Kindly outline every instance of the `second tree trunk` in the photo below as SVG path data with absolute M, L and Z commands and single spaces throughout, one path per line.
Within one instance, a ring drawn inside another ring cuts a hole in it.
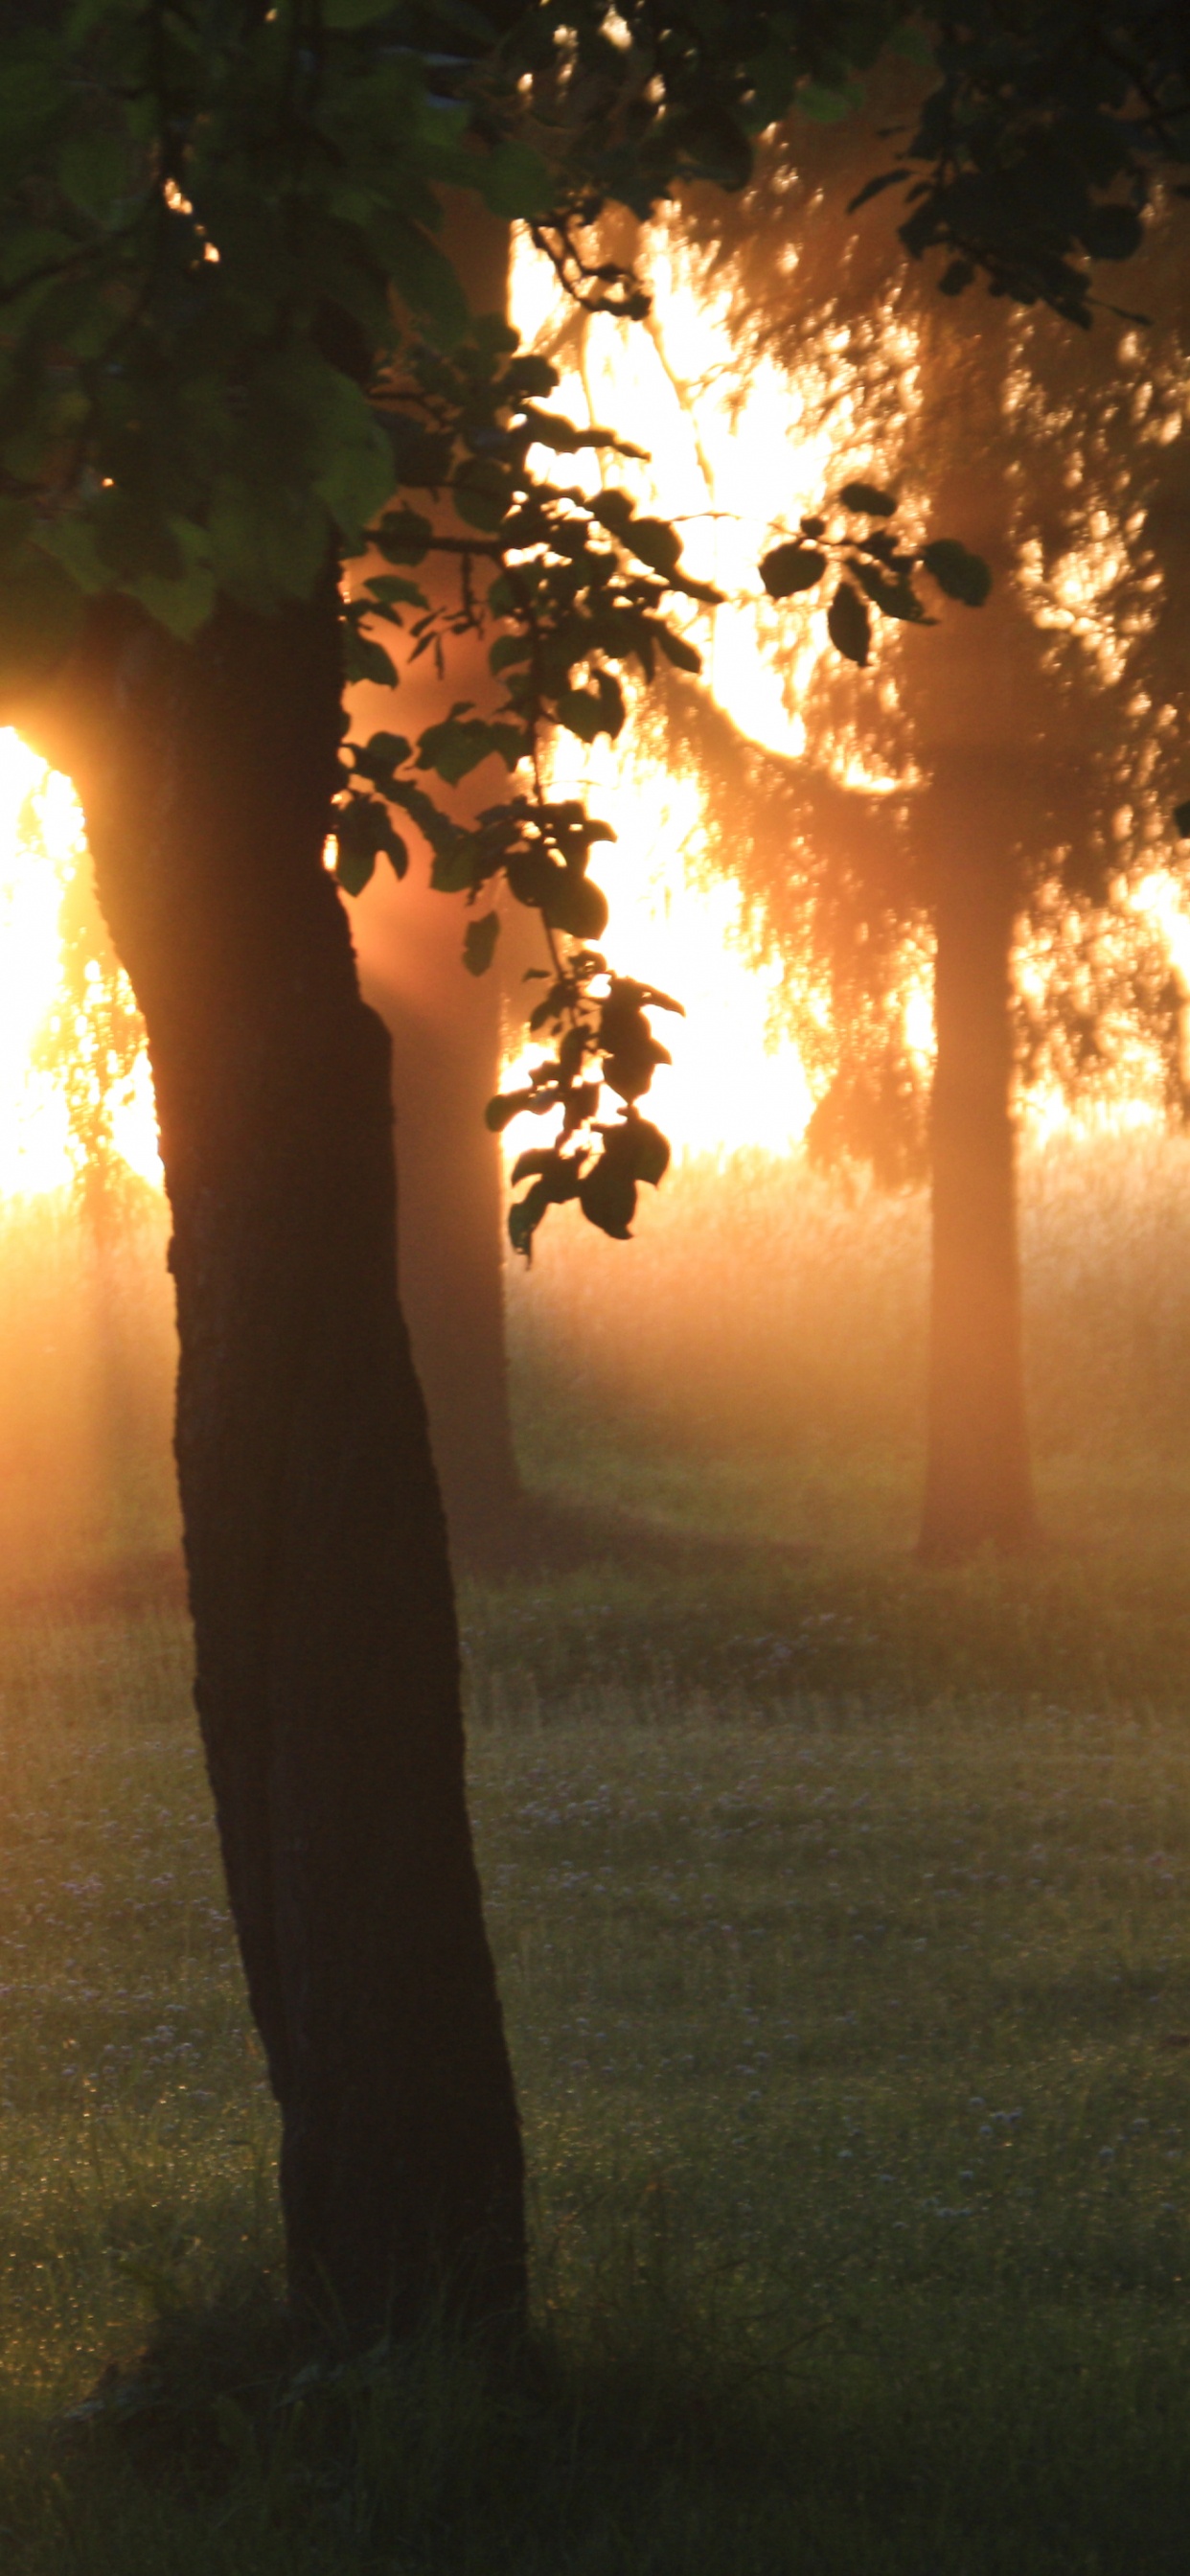
M 1014 1073 L 1010 983 L 1015 879 L 1009 859 L 955 818 L 955 834 L 937 872 L 935 991 L 937 1053 L 931 1104 L 932 1262 L 928 1373 L 927 1468 L 919 1553 L 935 1562 L 960 1561 L 988 1541 L 1001 1550 L 1019 1550 L 1036 1535 L 1024 1396 L 1013 1094 Z

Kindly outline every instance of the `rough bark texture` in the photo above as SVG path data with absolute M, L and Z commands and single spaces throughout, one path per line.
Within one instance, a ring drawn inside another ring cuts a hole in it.
M 1010 971 L 1014 922 L 1014 875 L 1005 846 L 983 847 L 980 830 L 969 825 L 939 875 L 936 903 L 935 1001 L 937 1053 L 931 1100 L 932 1261 L 927 1414 L 927 1463 L 919 1552 L 933 1561 L 960 1561 L 986 1541 L 1008 1551 L 1026 1546 L 1036 1534 L 1024 1392 L 1013 1104 L 1014 1040 L 1010 1006 Z
M 354 2342 L 411 2324 L 441 2284 L 483 2313 L 516 2313 L 524 2293 L 521 2144 L 466 1812 L 457 1638 L 443 1522 L 421 1399 L 398 1306 L 388 1040 L 359 994 L 347 923 L 322 859 L 340 718 L 337 603 L 331 582 L 313 604 L 265 621 L 227 608 L 189 651 L 130 623 L 98 638 L 49 748 L 80 784 L 103 910 L 147 1022 L 170 1204 L 180 1345 L 176 1446 L 197 1657 L 196 1697 L 249 1994 L 283 2116 L 281 2183 L 293 2299 Z

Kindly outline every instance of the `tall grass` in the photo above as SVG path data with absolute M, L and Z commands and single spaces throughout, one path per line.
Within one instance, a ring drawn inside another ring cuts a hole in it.
M 725 1164 L 687 1162 L 643 1199 L 633 1244 L 609 1244 L 570 1210 L 545 1227 L 533 1271 L 510 1271 L 508 1312 L 526 1450 L 550 1484 L 580 1485 L 585 1472 L 607 1479 L 600 1453 L 615 1449 L 619 1494 L 635 1451 L 667 1455 L 764 1464 L 767 1507 L 777 1469 L 785 1536 L 909 1538 L 922 1448 L 928 1277 L 928 1209 L 922 1192 L 892 1198 L 861 1182 L 849 1191 L 805 1165 L 740 1156 Z M 1027 1380 L 1033 1438 L 1044 1473 L 1057 1490 L 1160 1470 L 1171 1490 L 1182 1486 L 1190 1438 L 1190 1141 L 1147 1135 L 1058 1142 L 1025 1153 L 1021 1178 Z M 745 1475 L 737 1500 L 749 1512 Z
M 0 1213 L 0 1554 L 8 1583 L 31 1583 L 177 1543 L 170 1449 L 171 1394 L 174 1359 L 172 1296 L 165 1268 L 166 1222 L 157 1195 L 132 1186 L 99 1227 L 69 1194 L 7 1204 Z
M 420 2350 L 318 2375 L 286 2362 L 268 2299 L 277 2264 L 272 2117 L 230 1945 L 207 1801 L 185 1706 L 185 1642 L 174 1616 L 0 1630 L 0 1976 L 5 2044 L 0 2229 L 0 2522 L 8 2576 L 340 2576 L 433 2570 L 439 2576 L 1014 2576 L 1181 2576 L 1190 2488 L 1184 2387 L 1190 2363 L 1187 2049 L 1190 2042 L 1190 1738 L 1184 1713 L 1037 1706 L 969 1692 L 892 1710 L 845 1692 L 615 1684 L 591 1655 L 585 1687 L 487 1720 L 472 1733 L 472 1804 L 524 2116 L 532 2188 L 536 2321 L 526 2365 L 493 2386 L 476 2357 L 431 2327 Z

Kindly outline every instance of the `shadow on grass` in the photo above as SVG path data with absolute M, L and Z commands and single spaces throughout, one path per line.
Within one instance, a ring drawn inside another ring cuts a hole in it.
M 1190 2476 L 1181 2369 L 1079 2331 L 1068 2313 L 1018 2323 L 908 2304 L 855 2335 L 804 2336 L 682 2291 L 667 2275 L 658 2229 L 648 2224 L 569 2310 L 552 2306 L 511 2364 L 434 2319 L 415 2343 L 349 2360 L 301 2360 L 266 2283 L 247 2279 L 208 2306 L 163 2317 L 145 2353 L 47 2431 L 9 2426 L 0 2510 L 6 2576 L 544 2576 L 1076 2576 L 1184 2576 Z
M 585 1504 L 554 1496 L 528 1492 L 499 1528 L 486 1531 L 482 1542 L 456 1549 L 459 1572 L 495 1584 L 574 1573 L 596 1565 L 620 1566 L 631 1572 L 717 1573 L 754 1567 L 775 1571 L 803 1564 L 817 1553 L 813 1544 L 707 1532 L 668 1525 L 659 1519 L 602 1504 Z

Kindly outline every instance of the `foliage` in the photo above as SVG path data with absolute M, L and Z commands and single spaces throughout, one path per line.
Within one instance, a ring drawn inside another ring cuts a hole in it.
M 613 264 L 584 260 L 582 229 L 609 199 L 643 214 L 680 180 L 746 181 L 756 136 L 794 106 L 827 123 L 860 104 L 856 77 L 895 39 L 941 73 L 905 155 L 915 204 L 902 233 L 910 248 L 951 247 L 950 291 L 982 265 L 997 288 L 1081 316 L 1086 256 L 1126 256 L 1152 166 L 1184 150 L 1184 34 L 1170 9 L 1131 0 L 1110 43 L 1083 0 L 919 30 L 896 0 L 846 0 L 825 26 L 815 10 L 572 7 L 571 0 L 496 0 L 489 10 L 373 0 L 81 0 L 61 13 L 26 0 L 0 47 L 0 689 L 15 705 L 66 656 L 93 600 L 117 591 L 184 641 L 198 638 L 220 595 L 264 613 L 312 592 L 327 563 L 377 546 L 392 570 L 369 575 L 346 611 L 348 675 L 396 678 L 375 625 L 410 620 L 416 649 L 441 651 L 446 633 L 488 618 L 507 702 L 490 722 L 458 703 L 413 745 L 386 733 L 348 751 L 336 827 L 341 883 L 357 890 L 380 854 L 405 864 L 395 805 L 431 839 L 438 882 L 478 892 L 499 877 L 540 913 L 551 949 L 550 990 L 534 1019 L 559 1039 L 526 1105 L 560 1112 L 559 1134 L 512 1223 L 522 1249 L 551 1198 L 576 1197 L 598 1225 L 626 1232 L 639 1180 L 658 1177 L 664 1149 L 635 1106 L 662 1051 L 642 1016 L 662 998 L 609 973 L 597 948 L 605 909 L 585 870 L 599 823 L 543 796 L 534 757 L 542 726 L 559 722 L 588 741 L 622 722 L 621 665 L 698 667 L 695 649 L 662 613 L 671 592 L 709 596 L 682 576 L 677 535 L 612 491 L 593 499 L 531 471 L 532 450 L 616 449 L 613 433 L 583 435 L 537 410 L 549 376 L 492 328 L 468 340 L 464 299 L 438 241 L 443 190 L 472 191 L 502 216 L 525 219 L 578 294 L 639 312 L 640 289 Z M 907 560 L 872 531 L 846 554 L 827 623 L 844 658 L 866 661 L 871 610 L 921 623 Z M 466 846 L 421 780 L 454 781 L 492 753 L 533 782 L 485 812 Z M 430 613 L 408 573 L 443 546 L 459 555 L 462 591 L 454 621 Z M 974 603 L 980 577 L 950 539 L 918 557 L 943 588 Z M 446 532 L 400 497 L 417 488 L 448 496 L 457 526 Z M 491 909 L 469 926 L 466 963 L 483 972 L 497 937 Z M 808 586 L 813 552 L 786 549 L 772 581 Z M 624 1104 L 610 1126 L 592 1122 L 594 1073 Z
M 862 668 L 868 664 L 871 642 L 871 608 L 900 623 L 932 623 L 914 585 L 913 574 L 924 570 L 946 596 L 971 607 L 981 607 L 990 593 L 991 577 L 985 562 L 955 539 L 935 539 L 917 547 L 904 547 L 886 525 L 897 509 L 896 497 L 858 479 L 842 486 L 836 501 L 847 513 L 883 523 L 862 533 L 830 538 L 827 521 L 819 514 L 802 517 L 799 538 L 781 543 L 761 559 L 760 574 L 770 598 L 778 602 L 815 588 L 833 560 L 842 573 L 828 608 L 828 632 L 838 652 Z

